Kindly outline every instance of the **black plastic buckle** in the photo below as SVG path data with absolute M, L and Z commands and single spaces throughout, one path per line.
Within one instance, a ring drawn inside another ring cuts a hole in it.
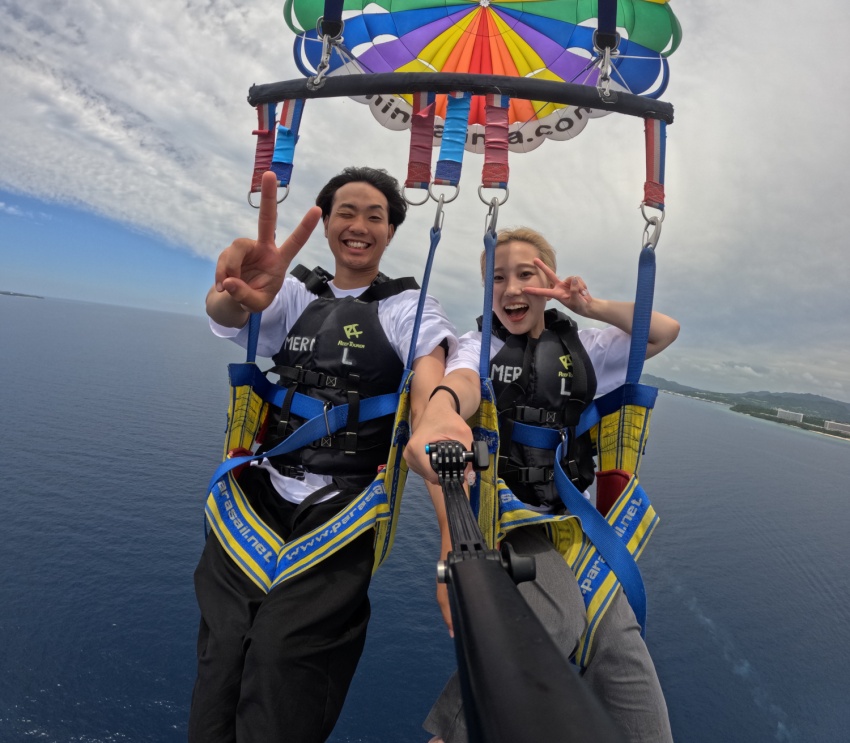
M 306 370 L 299 366 L 295 366 L 298 371 L 298 383 L 314 387 L 320 387 L 324 386 L 325 378 L 325 374 L 321 372 L 317 372 L 310 370 Z
M 559 415 L 557 411 L 553 411 L 542 408 L 534 408 L 526 406 L 516 406 L 516 422 L 543 424 L 557 424 L 559 419 Z
M 516 470 L 518 482 L 525 484 L 545 484 L 551 482 L 554 478 L 554 469 L 546 467 L 521 467 Z
M 305 479 L 305 471 L 303 466 L 282 465 L 275 465 L 275 467 L 280 474 L 286 477 L 297 480 L 302 481 Z

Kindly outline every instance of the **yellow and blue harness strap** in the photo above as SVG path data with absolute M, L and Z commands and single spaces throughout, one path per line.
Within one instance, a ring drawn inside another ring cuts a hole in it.
M 604 583 L 602 576 L 611 573 L 619 581 L 641 627 L 641 635 L 645 633 L 646 613 L 646 595 L 642 579 L 635 560 L 657 523 L 658 518 L 645 493 L 634 476 L 606 518 L 600 514 L 567 477 L 559 463 L 565 454 L 562 450 L 563 444 L 556 449 L 555 466 L 555 477 L 556 489 L 569 512 L 581 520 L 582 528 L 599 556 L 593 561 L 597 574 L 591 577 L 588 570 L 576 574 L 587 604 L 592 601 L 592 593 Z M 636 553 L 628 547 L 637 534 Z
M 597 451 L 599 471 L 621 470 L 637 475 L 648 438 L 651 416 L 658 394 L 657 388 L 641 384 L 627 383 L 593 402 L 581 417 L 580 426 L 583 430 L 590 430 Z
M 488 548 L 495 549 L 500 537 L 500 517 L 501 511 L 498 492 L 499 483 L 496 466 L 500 442 L 498 431 L 498 415 L 495 403 L 495 394 L 490 379 L 481 378 L 481 400 L 478 410 L 468 421 L 475 441 L 486 441 L 491 460 L 487 469 L 479 472 L 475 483 L 469 488 L 470 505 L 478 520 L 478 524 Z
M 576 662 L 581 668 L 586 668 L 595 633 L 617 590 L 621 585 L 641 627 L 641 636 L 645 634 L 646 600 L 643 584 L 636 562 L 649 540 L 659 520 L 636 476 L 632 476 L 624 490 L 607 515 L 603 517 L 589 502 L 585 502 L 595 515 L 588 520 L 603 519 L 608 533 L 613 538 L 616 534 L 619 555 L 610 562 L 604 557 L 603 549 L 592 541 L 586 521 L 582 521 L 583 543 L 577 560 L 567 560 L 576 577 L 586 605 L 588 625 L 575 656 Z M 634 567 L 623 572 L 623 563 Z
M 616 573 L 612 570 L 588 536 L 580 519 L 572 514 L 544 514 L 530 510 L 516 498 L 503 480 L 498 479 L 496 486 L 500 515 L 497 537 L 499 541 L 513 529 L 534 525 L 544 526 L 549 539 L 575 575 L 584 600 L 588 623 L 574 655 L 575 662 L 582 670 L 587 667 L 596 632 L 616 593 L 621 584 Z M 638 559 L 659 520 L 634 476 L 618 501 L 608 514 L 607 523 L 623 543 L 633 559 Z M 489 487 L 485 480 L 483 488 Z
M 375 569 L 387 557 L 391 549 L 398 510 L 397 505 L 408 471 L 400 453 L 409 438 L 409 390 L 412 372 L 406 370 L 399 394 L 381 396 L 394 399 L 395 422 L 387 466 L 363 492 L 326 524 L 287 544 L 259 518 L 236 481 L 233 470 L 250 462 L 300 447 L 302 436 L 292 442 L 296 434 L 315 421 L 309 421 L 279 446 L 261 455 L 229 458 L 219 466 L 210 484 L 206 508 L 207 521 L 226 551 L 257 586 L 266 592 L 288 578 L 298 574 L 338 550 L 368 529 L 377 528 Z M 252 363 L 230 365 L 232 393 L 227 437 L 227 443 L 239 442 L 247 450 L 262 425 L 263 416 L 255 411 L 262 410 L 280 389 L 268 381 Z M 383 401 L 371 409 L 361 406 L 361 420 L 386 414 Z M 327 433 L 326 421 L 332 418 L 330 410 L 326 419 L 322 413 L 320 436 Z M 344 419 L 331 421 L 338 427 L 344 424 Z

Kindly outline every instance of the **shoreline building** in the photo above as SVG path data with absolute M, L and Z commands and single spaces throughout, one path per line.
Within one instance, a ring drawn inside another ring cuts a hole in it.
M 824 427 L 826 431 L 835 431 L 843 433 L 850 434 L 850 424 L 833 421 L 825 421 Z

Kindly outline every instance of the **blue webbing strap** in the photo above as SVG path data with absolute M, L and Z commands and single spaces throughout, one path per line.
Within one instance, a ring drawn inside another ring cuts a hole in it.
M 629 358 L 626 379 L 627 383 L 638 383 L 641 375 L 646 356 L 646 351 L 652 312 L 656 267 L 654 249 L 645 245 L 640 254 Z
M 249 330 L 246 361 L 249 363 L 254 363 L 256 359 L 256 355 L 260 328 L 262 312 L 251 313 L 249 320 Z
M 304 447 L 339 430 L 346 425 L 348 413 L 348 405 L 339 405 L 322 412 L 307 421 L 283 441 L 268 451 L 254 456 L 233 457 L 222 462 L 215 471 L 211 479 L 207 492 L 211 490 L 217 481 L 233 469 L 249 462 L 288 453 Z M 359 421 L 363 422 L 395 413 L 398 406 L 399 395 L 395 393 L 367 398 L 361 400 Z M 299 409 L 293 401 L 293 413 Z M 303 400 L 311 400 L 305 396 L 297 395 Z M 319 408 L 323 407 L 319 402 Z
M 271 166 L 271 170 L 276 174 L 280 186 L 287 186 L 290 182 L 293 170 L 294 154 L 295 147 L 299 139 L 299 132 L 304 104 L 304 99 L 283 101 Z
M 641 384 L 627 383 L 595 400 L 583 411 L 575 432 L 576 436 L 580 436 L 591 429 L 600 422 L 602 418 L 615 412 L 625 406 L 634 405 L 650 409 L 654 407 L 658 392 L 657 388 Z M 563 440 L 558 429 L 547 429 L 514 421 L 512 432 L 512 440 L 520 444 L 542 449 L 555 450 Z
M 616 49 L 619 43 L 619 37 L 616 30 L 617 6 L 617 0 L 598 0 L 598 22 L 595 43 L 600 49 L 605 48 Z
M 342 16 L 344 0 L 325 0 L 323 14 L 321 20 L 321 33 L 336 37 L 342 30 Z
M 268 380 L 255 364 L 249 363 L 229 364 L 229 379 L 232 387 L 249 386 L 267 403 L 280 407 L 288 390 Z M 292 412 L 300 418 L 312 418 L 324 413 L 324 404 L 319 400 L 300 393 L 294 393 L 292 403 Z M 381 400 L 398 397 L 395 392 L 364 399 Z M 335 408 L 347 411 L 347 405 L 340 405 Z M 361 415 L 360 420 L 366 420 Z M 381 403 L 382 410 L 385 403 Z
M 560 464 L 563 455 L 561 443 L 556 451 L 555 474 L 556 488 L 563 502 L 571 514 L 579 517 L 584 532 L 618 579 L 641 628 L 641 636 L 644 636 L 646 620 L 646 597 L 644 585 L 636 562 L 624 543 L 606 520 L 572 483 L 564 472 Z
M 441 228 L 434 226 L 430 232 L 430 247 L 420 291 L 411 343 L 408 354 L 406 365 L 407 370 L 412 369 L 423 311 L 426 298 L 429 280 L 436 249 L 441 237 Z M 407 375 L 405 374 L 401 384 L 404 385 L 404 379 Z
M 435 171 L 434 184 L 438 185 L 457 186 L 460 178 L 472 95 L 468 92 L 448 94 L 448 100 L 439 157 Z
M 490 351 L 492 328 L 492 314 L 495 248 L 497 237 L 496 232 L 492 229 L 488 229 L 484 236 L 485 257 L 484 298 L 482 321 L 482 330 L 479 375 L 482 380 L 489 379 Z

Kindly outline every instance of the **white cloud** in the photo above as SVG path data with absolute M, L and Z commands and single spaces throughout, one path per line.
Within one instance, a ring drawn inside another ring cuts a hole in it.
M 26 212 L 18 207 L 1 202 L 0 203 L 0 212 L 12 216 L 19 217 L 26 216 Z

